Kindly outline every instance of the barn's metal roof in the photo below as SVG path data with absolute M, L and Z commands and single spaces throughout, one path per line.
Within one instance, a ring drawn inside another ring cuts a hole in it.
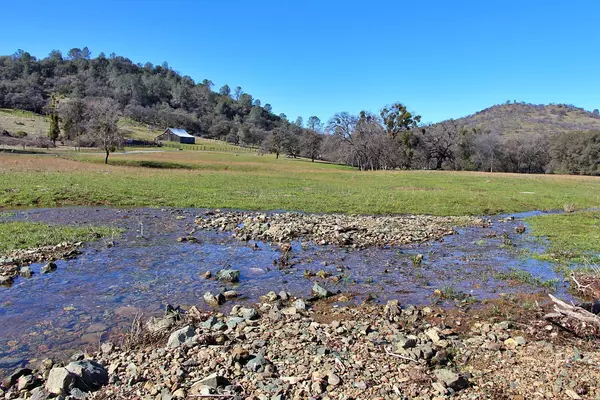
M 175 135 L 179 137 L 193 137 L 192 135 L 188 134 L 186 130 L 184 129 L 169 128 L 166 130 L 169 130 Z

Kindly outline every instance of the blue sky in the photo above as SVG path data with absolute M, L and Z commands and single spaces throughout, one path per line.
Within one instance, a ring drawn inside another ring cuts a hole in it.
M 108 1 L 4 2 L 2 6 L 2 34 L 0 54 L 10 54 L 21 48 L 38 57 L 44 57 L 54 48 L 66 53 L 70 48 L 89 46 L 94 57 L 100 52 L 121 54 L 137 62 L 168 63 L 174 69 L 199 81 L 210 78 L 217 88 L 226 83 L 232 87 L 239 86 L 263 103 L 271 103 L 276 113 L 284 112 L 292 119 L 317 115 L 324 121 L 337 111 L 358 112 L 363 109 L 376 112 L 384 105 L 399 100 L 430 122 L 467 115 L 492 105 L 510 100 L 538 103 L 570 103 L 590 110 L 600 107 L 600 0 L 556 1 L 552 0 L 378 1 L 270 0 L 128 1 Z

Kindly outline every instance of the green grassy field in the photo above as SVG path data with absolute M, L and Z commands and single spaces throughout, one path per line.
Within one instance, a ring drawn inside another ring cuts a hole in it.
M 47 207 L 70 205 L 149 206 L 195 207 L 373 214 L 487 215 L 534 210 L 560 209 L 567 203 L 579 208 L 600 206 L 600 179 L 594 177 L 427 171 L 389 171 L 361 172 L 348 167 L 299 159 L 276 158 L 272 155 L 265 155 L 194 151 L 165 151 L 156 153 L 111 154 L 109 166 L 102 164 L 102 154 L 63 153 L 59 156 L 0 154 L 0 208 Z M 535 234 L 549 237 L 552 242 L 571 251 L 600 251 L 600 241 L 588 237 L 582 243 L 564 227 L 570 224 L 576 229 L 585 230 L 597 223 L 595 213 L 576 213 L 562 216 L 531 219 Z

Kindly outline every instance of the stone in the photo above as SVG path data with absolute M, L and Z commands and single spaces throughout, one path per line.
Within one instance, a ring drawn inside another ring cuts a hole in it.
M 51 369 L 46 382 L 45 387 L 47 391 L 51 394 L 60 395 L 66 395 L 70 386 L 74 381 L 75 377 L 64 367 L 56 367 Z
M 301 311 L 305 311 L 307 307 L 306 308 L 306 304 L 303 299 L 296 299 L 293 303 L 293 307 Z
M 69 394 L 68 399 L 78 400 L 82 400 L 87 398 L 89 394 L 76 387 L 71 389 Z
M 38 387 L 31 390 L 29 400 L 46 400 L 48 397 L 46 393 L 42 387 Z
M 14 282 L 14 281 L 13 277 L 8 276 L 0 275 L 0 285 L 7 286 L 11 286 Z
M 21 267 L 19 271 L 20 276 L 26 278 L 31 278 L 33 274 L 33 273 L 32 269 L 28 266 L 24 266 L 26 267 Z
M 514 338 L 509 338 L 504 341 L 504 343 L 505 347 L 509 349 L 515 349 L 518 345 Z
M 238 282 L 240 277 L 240 272 L 239 270 L 229 269 L 224 269 L 217 272 L 216 277 L 218 280 L 228 282 Z
M 173 397 L 176 398 L 181 399 L 185 399 L 186 397 L 186 393 L 184 389 L 180 388 L 181 389 L 177 389 L 173 394 Z
M 286 301 L 289 299 L 289 296 L 287 292 L 283 291 L 281 291 L 280 293 L 279 291 L 279 296 L 281 300 Z
M 217 373 L 214 373 L 200 380 L 197 384 L 200 385 L 215 389 L 221 386 L 226 386 L 230 384 L 228 380 L 222 376 Z
M 19 379 L 23 376 L 31 375 L 33 371 L 31 369 L 27 368 L 20 368 L 16 370 L 10 375 L 2 381 L 2 386 L 5 388 L 10 388 L 16 384 Z
M 434 328 L 428 329 L 425 333 L 431 340 L 434 343 L 436 343 L 440 341 L 440 337 L 438 331 Z
M 259 315 L 256 309 L 247 307 L 242 307 L 239 312 L 240 317 L 241 317 L 245 320 L 254 320 L 259 318 Z
M 231 299 L 239 297 L 239 293 L 233 290 L 229 290 L 224 292 L 223 295 L 226 299 Z
M 329 297 L 333 295 L 333 293 L 328 290 L 317 283 L 316 282 L 313 286 L 312 290 L 316 297 L 321 298 L 325 298 Z
M 80 378 L 76 382 L 79 388 L 84 391 L 94 391 L 107 384 L 108 384 L 108 373 L 102 365 L 92 360 L 82 360 L 80 361 L 75 361 L 68 364 L 65 368 L 72 374 Z
M 390 318 L 401 315 L 401 309 L 398 300 L 391 300 L 389 301 L 388 301 L 384 309 L 384 311 L 387 317 Z
M 399 349 L 407 349 L 414 348 L 417 344 L 417 339 L 413 338 L 403 337 L 405 336 L 400 336 L 397 341 L 396 344 L 396 348 Z
M 57 266 L 56 263 L 52 262 L 50 262 L 46 264 L 41 268 L 41 273 L 45 273 L 44 274 L 56 271 L 57 270 Z
M 210 279 L 212 275 L 211 271 L 207 271 L 201 275 L 204 279 Z
M 213 296 L 211 292 L 206 292 L 203 297 L 204 301 L 208 304 L 212 306 L 216 306 L 221 305 L 225 303 L 225 297 L 223 294 L 219 293 L 215 296 Z
M 455 391 L 456 392 L 468 387 L 469 383 L 467 379 L 463 376 L 456 373 L 448 369 L 438 369 L 433 371 L 434 375 L 438 381 L 442 382 L 447 387 Z
M 101 344 L 101 350 L 104 355 L 108 355 L 111 354 L 114 348 L 114 345 L 110 342 L 106 342 Z
M 274 291 L 270 291 L 264 296 L 267 302 L 273 302 L 279 299 L 280 296 L 275 293 Z
M 176 348 L 187 342 L 190 342 L 195 335 L 195 331 L 192 327 L 188 325 L 188 326 L 174 332 L 170 335 L 167 344 L 167 348 Z
M 262 372 L 266 366 L 266 365 L 270 363 L 261 355 L 257 353 L 250 361 L 249 360 L 245 367 L 254 372 Z
M 517 344 L 517 345 L 522 346 L 526 344 L 526 340 L 525 338 L 521 336 L 518 336 L 514 338 L 514 339 Z
M 235 329 L 237 325 L 245 321 L 244 320 L 244 319 L 240 317 L 229 317 L 226 324 L 227 324 L 227 327 L 231 329 Z
M 334 386 L 336 386 L 340 384 L 341 383 L 341 379 L 335 374 L 333 373 L 329 373 L 327 379 L 328 384 Z
M 32 375 L 24 375 L 20 377 L 19 376 L 17 383 L 17 389 L 20 391 L 33 389 L 35 387 L 40 385 L 40 383 L 39 379 L 38 379 Z
M 218 319 L 214 316 L 210 316 L 208 319 L 201 323 L 201 327 L 207 329 L 211 329 L 218 321 Z
M 170 329 L 175 323 L 175 319 L 168 317 L 159 318 L 155 317 L 151 317 L 146 324 L 147 329 L 153 333 Z

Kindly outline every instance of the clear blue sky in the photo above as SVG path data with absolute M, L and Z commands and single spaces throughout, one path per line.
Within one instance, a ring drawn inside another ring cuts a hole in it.
M 399 100 L 431 122 L 467 115 L 489 106 L 511 100 L 539 103 L 571 103 L 589 110 L 600 107 L 600 0 L 556 1 L 552 0 L 384 1 L 269 0 L 123 1 L 7 1 L 2 4 L 0 54 L 10 54 L 21 48 L 38 57 L 44 57 L 54 48 L 65 53 L 71 48 L 88 46 L 94 55 L 114 52 L 138 62 L 167 63 L 174 69 L 199 81 L 210 78 L 218 88 L 227 82 L 232 88 L 238 85 L 263 103 L 271 103 L 276 113 L 284 112 L 292 119 L 317 115 L 324 121 L 337 111 L 358 112 L 363 109 L 376 112 L 385 104 Z

